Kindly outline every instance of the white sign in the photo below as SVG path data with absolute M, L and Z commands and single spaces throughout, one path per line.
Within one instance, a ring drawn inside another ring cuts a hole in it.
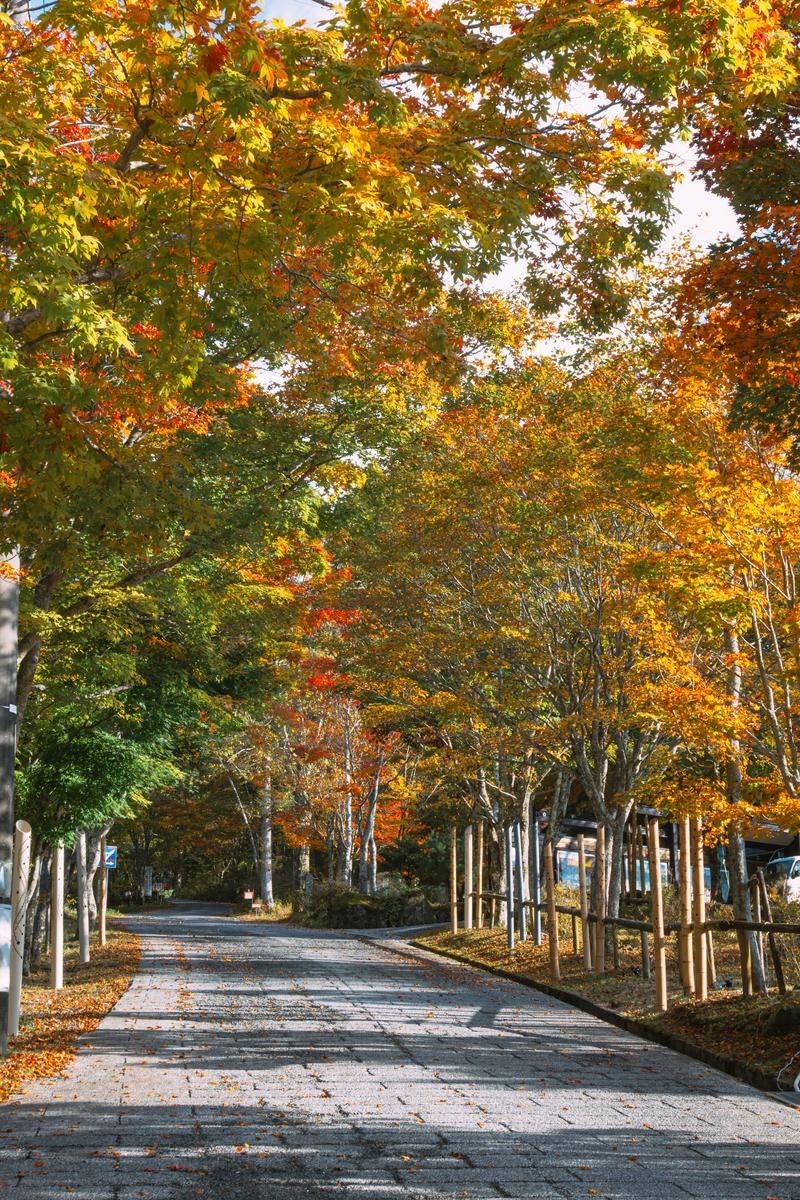
M 8 993 L 10 989 L 10 960 L 11 938 L 11 904 L 0 904 L 0 992 Z
M 152 897 L 153 891 L 153 870 L 152 866 L 145 866 L 143 873 L 143 896 L 147 898 Z

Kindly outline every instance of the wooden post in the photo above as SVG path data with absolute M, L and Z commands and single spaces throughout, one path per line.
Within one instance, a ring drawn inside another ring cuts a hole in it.
M 588 905 L 586 870 L 585 839 L 583 833 L 578 835 L 579 876 L 579 886 L 584 966 L 585 970 L 591 971 L 593 963 L 592 956 L 592 940 L 588 914 L 589 910 Z
M 615 924 L 612 928 L 612 942 L 613 964 L 613 968 L 616 973 L 619 969 L 620 963 L 618 929 Z
M 524 868 L 522 846 L 521 824 L 518 819 L 513 826 L 515 854 L 515 874 L 516 888 L 517 922 L 520 938 L 523 942 L 527 940 L 527 910 L 525 905 Z
M 660 864 L 660 844 L 658 819 L 654 818 L 649 820 L 648 835 L 652 924 L 653 928 L 653 955 L 656 990 L 656 1007 L 658 1011 L 667 1012 L 668 1002 L 666 966 L 666 939 L 664 931 L 663 897 Z
M 85 830 L 79 830 L 77 838 L 77 894 L 79 949 L 80 961 L 84 964 L 90 962 L 89 921 L 89 911 L 87 877 L 87 853 L 86 834 Z
M 473 832 L 472 825 L 470 824 L 465 827 L 463 838 L 464 877 L 463 912 L 463 922 L 465 931 L 472 929 L 473 923 Z
M 627 827 L 627 849 L 628 871 L 628 895 L 630 899 L 634 899 L 636 895 L 636 841 L 637 809 L 635 804 L 632 808 Z
M 16 1036 L 19 1031 L 23 961 L 25 940 L 26 914 L 25 904 L 29 878 L 31 843 L 31 825 L 26 821 L 20 820 L 15 823 L 13 850 L 11 894 L 11 934 L 8 1007 L 8 1037 Z
M 692 917 L 691 890 L 691 850 L 690 823 L 687 817 L 679 822 L 679 857 L 680 875 L 679 879 L 680 903 L 679 959 L 681 980 L 686 995 L 694 995 L 695 989 L 693 946 L 691 929 Z
M 750 881 L 751 904 L 752 918 L 755 923 L 760 924 L 762 920 L 761 898 L 757 879 L 754 875 Z M 764 939 L 763 932 L 759 930 L 755 933 L 759 956 L 763 965 L 766 979 L 766 961 L 764 951 Z
M 477 825 L 476 848 L 476 886 L 475 909 L 476 925 L 478 929 L 483 929 L 483 901 L 482 897 L 483 889 L 484 832 L 484 823 L 481 819 Z
M 605 972 L 605 931 L 606 897 L 605 842 L 605 827 L 598 823 L 596 841 L 595 866 L 596 921 L 595 926 L 595 948 L 594 961 L 597 972 L 601 974 Z
M 456 824 L 451 824 L 450 866 L 450 914 L 451 934 L 455 935 L 458 931 L 458 896 L 457 891 L 458 887 L 457 868 L 457 831 Z
M 509 950 L 514 950 L 515 942 L 514 915 L 514 871 L 512 865 L 513 854 L 512 843 L 512 832 L 510 824 L 505 827 L 504 833 L 505 837 L 506 867 L 506 903 L 507 941 Z
M 775 934 L 770 931 L 767 936 L 778 988 L 781 994 L 786 994 L 786 986 L 782 964 Z M 763 870 L 760 866 L 756 872 L 758 884 L 761 896 L 763 912 L 767 922 L 772 923 L 771 904 Z
M 530 891 L 533 904 L 532 910 L 533 916 L 533 929 L 534 943 L 537 947 L 542 945 L 541 892 L 541 852 L 540 829 L 540 812 L 534 808 L 530 828 Z
M 548 938 L 551 978 L 556 981 L 560 980 L 560 967 L 558 917 L 556 906 L 554 868 L 552 840 L 549 836 L 544 846 L 544 862 L 547 891 L 548 929 Z
M 737 936 L 739 944 L 742 987 L 742 996 L 753 996 L 752 966 L 751 943 L 748 931 L 744 930 L 737 930 Z
M 693 895 L 693 957 L 695 988 L 695 996 L 701 1000 L 706 1000 L 708 995 L 707 972 L 707 952 L 704 926 L 706 917 L 705 912 L 705 889 L 703 847 L 701 821 L 699 817 L 693 817 L 690 822 L 690 829 Z
M 640 941 L 642 965 L 642 975 L 644 979 L 651 979 L 651 964 L 648 937 L 646 930 L 640 930 Z
M 578 925 L 578 919 L 575 913 L 571 913 L 573 954 L 577 956 L 579 952 Z
M 713 935 L 711 930 L 706 930 L 707 959 L 707 983 L 709 988 L 715 987 L 717 981 Z
M 490 929 L 494 930 L 496 923 L 496 899 L 494 895 L 490 899 Z
M 105 946 L 107 941 L 106 921 L 107 916 L 108 870 L 105 864 L 106 852 L 106 837 L 102 836 L 100 845 L 99 906 L 98 918 L 99 928 L 99 946 Z
M 51 869 L 51 908 L 50 987 L 55 990 L 60 990 L 63 986 L 64 914 L 64 847 L 62 842 L 53 848 L 53 859 Z

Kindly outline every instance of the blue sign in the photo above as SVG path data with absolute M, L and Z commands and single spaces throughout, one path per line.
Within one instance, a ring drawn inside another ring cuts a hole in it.
M 108 869 L 117 869 L 117 846 L 107 845 L 105 849 L 105 867 Z

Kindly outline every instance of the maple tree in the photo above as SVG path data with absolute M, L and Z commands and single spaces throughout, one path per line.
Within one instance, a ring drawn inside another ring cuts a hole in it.
M 140 862 L 165 850 L 166 825 L 182 828 L 188 849 L 173 871 L 258 872 L 268 901 L 273 828 L 307 878 L 313 849 L 341 881 L 374 891 L 380 849 L 410 833 L 410 813 L 423 802 L 430 829 L 465 810 L 489 817 L 493 829 L 546 803 L 552 836 L 569 795 L 579 790 L 609 833 L 609 912 L 619 903 L 624 822 L 645 787 L 695 799 L 738 855 L 748 821 L 796 822 L 795 488 L 783 442 L 726 427 L 731 400 L 793 395 L 794 183 L 787 168 L 778 204 L 765 193 L 771 165 L 790 144 L 795 79 L 795 7 L 768 3 L 618 4 L 351 3 L 317 27 L 266 21 L 248 0 L 223 5 L 60 0 L 42 22 L 20 27 L 0 15 L 0 481 L 4 545 L 21 547 L 22 629 L 19 679 L 21 798 L 43 840 L 124 817 Z M 641 266 L 669 219 L 670 139 L 693 134 L 705 172 L 749 221 L 744 237 L 685 273 L 683 325 L 667 303 L 670 336 L 591 337 L 585 355 L 536 357 L 532 349 L 568 310 L 570 328 L 610 329 L 642 295 Z M 525 259 L 528 312 L 483 286 L 510 258 Z M 680 340 L 711 352 L 704 374 Z M 312 596 L 324 575 L 334 598 L 325 609 Z
M 752 93 L 733 84 L 722 88 L 711 105 L 699 106 L 692 119 L 699 174 L 710 189 L 730 202 L 740 225 L 740 234 L 720 240 L 686 279 L 684 306 L 693 338 L 723 362 L 734 390 L 732 412 L 743 429 L 755 424 L 793 435 L 798 418 L 798 345 L 793 316 L 797 303 L 798 215 L 796 130 L 798 5 L 790 3 L 768 13 L 762 8 L 764 38 L 773 36 L 775 18 L 789 50 L 790 73 L 774 91 Z

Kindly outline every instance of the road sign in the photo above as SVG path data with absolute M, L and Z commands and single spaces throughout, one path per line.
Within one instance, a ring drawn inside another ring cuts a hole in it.
M 243 894 L 244 900 L 253 900 L 254 896 L 253 890 L 245 890 Z
M 117 846 L 113 845 L 107 845 L 105 849 L 105 867 L 108 869 L 117 869 Z

